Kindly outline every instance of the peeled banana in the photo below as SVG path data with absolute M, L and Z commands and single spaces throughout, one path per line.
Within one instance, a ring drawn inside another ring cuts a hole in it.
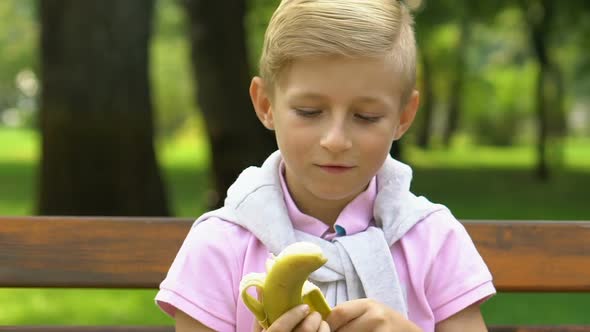
M 303 303 L 309 305 L 311 311 L 316 311 L 322 315 L 323 319 L 327 317 L 331 310 L 319 288 L 307 279 L 311 273 L 322 266 L 327 261 L 320 247 L 312 243 L 306 242 L 297 242 L 285 248 L 278 256 L 270 258 L 266 263 L 266 273 L 251 273 L 244 276 L 240 283 L 240 292 L 243 302 L 254 315 L 263 328 L 267 328 L 279 317 L 287 311 Z M 257 288 L 260 301 L 251 296 L 247 290 L 252 287 Z

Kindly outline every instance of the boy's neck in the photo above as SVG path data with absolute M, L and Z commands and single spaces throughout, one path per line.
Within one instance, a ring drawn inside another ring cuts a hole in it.
M 315 199 L 303 202 L 295 197 L 291 197 L 297 206 L 300 211 L 305 214 L 315 218 L 321 221 L 325 224 L 331 227 L 334 225 L 339 216 L 342 211 L 351 200 L 351 199 L 342 200 L 338 201 L 323 201 Z

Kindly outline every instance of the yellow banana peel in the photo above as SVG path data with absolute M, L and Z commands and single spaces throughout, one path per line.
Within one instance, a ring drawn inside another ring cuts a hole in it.
M 245 305 L 254 315 L 263 328 L 267 328 L 279 317 L 287 311 L 301 304 L 308 304 L 311 311 L 316 311 L 322 315 L 323 319 L 327 317 L 331 310 L 319 288 L 311 282 L 307 280 L 310 274 L 327 262 L 320 247 L 312 243 L 306 242 L 297 242 L 286 247 L 278 256 L 274 256 L 266 262 L 266 273 L 251 273 L 244 276 L 240 283 L 240 294 Z M 247 290 L 254 286 L 258 292 L 259 300 L 250 295 Z

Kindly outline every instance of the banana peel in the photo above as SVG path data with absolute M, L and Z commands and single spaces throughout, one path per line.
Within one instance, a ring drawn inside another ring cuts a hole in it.
M 308 280 L 309 275 L 327 262 L 327 258 L 323 254 L 321 248 L 313 243 L 305 242 L 297 242 L 288 246 L 277 256 L 272 256 L 266 263 L 266 273 L 250 273 L 244 276 L 240 283 L 240 294 L 245 305 L 254 315 L 263 328 L 267 328 L 285 312 L 301 304 L 306 304 L 310 307 L 310 311 L 316 311 L 321 314 L 324 320 L 332 312 L 320 289 Z M 252 287 L 256 287 L 259 299 L 254 298 L 248 291 Z

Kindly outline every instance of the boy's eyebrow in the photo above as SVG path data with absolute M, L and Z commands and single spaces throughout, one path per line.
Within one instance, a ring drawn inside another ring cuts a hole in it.
M 290 99 L 312 99 L 323 100 L 327 99 L 326 97 L 320 94 L 315 93 L 311 92 L 296 92 L 289 96 Z
M 357 98 L 354 100 L 361 103 L 374 104 L 387 104 L 387 102 L 383 99 L 378 97 L 366 96 L 362 96 Z
M 290 96 L 289 95 L 289 99 L 305 99 L 324 100 L 329 99 L 325 96 L 317 93 L 309 92 L 302 92 L 300 93 L 295 93 Z M 361 96 L 354 99 L 355 102 L 369 104 L 389 104 L 383 99 L 378 97 L 368 96 Z

